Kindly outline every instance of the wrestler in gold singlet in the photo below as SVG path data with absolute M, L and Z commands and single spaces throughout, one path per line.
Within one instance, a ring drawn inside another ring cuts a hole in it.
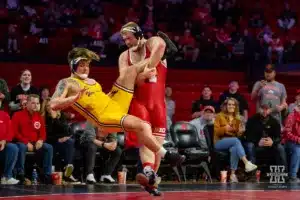
M 81 89 L 87 89 L 80 97 L 72 106 L 73 108 L 86 118 L 92 122 L 95 126 L 105 128 L 105 131 L 116 132 L 121 130 L 119 129 L 123 129 L 122 122 L 128 112 L 129 108 L 134 92 L 115 83 L 110 93 L 106 94 L 102 90 L 102 88 L 100 84 L 96 82 L 92 84 L 90 84 L 78 78 L 70 77 L 73 81 L 76 81 L 79 85 Z

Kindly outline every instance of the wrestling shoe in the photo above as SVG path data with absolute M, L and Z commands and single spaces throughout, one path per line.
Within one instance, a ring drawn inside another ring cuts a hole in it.
M 176 46 L 168 36 L 168 35 L 160 31 L 158 31 L 157 35 L 162 38 L 165 41 L 166 45 L 165 52 L 161 60 L 167 59 L 174 56 L 178 51 L 177 47 Z
M 145 175 L 148 179 L 148 184 L 150 185 L 154 185 L 156 181 L 156 178 L 157 176 L 155 172 L 151 167 L 147 166 L 143 169 L 144 176 Z
M 177 152 L 173 152 L 167 151 L 164 157 L 165 160 L 172 166 L 177 166 L 181 164 L 185 161 L 186 157 L 183 155 L 181 155 Z
M 149 193 L 150 195 L 155 196 L 161 196 L 162 194 L 158 189 L 158 182 L 154 182 L 156 183 L 154 185 L 150 185 L 149 182 L 149 180 L 146 175 L 142 173 L 138 173 L 136 176 L 136 181 L 141 185 L 143 189 Z M 157 181 L 158 179 L 160 183 L 160 181 L 159 176 L 158 178 L 157 176 Z

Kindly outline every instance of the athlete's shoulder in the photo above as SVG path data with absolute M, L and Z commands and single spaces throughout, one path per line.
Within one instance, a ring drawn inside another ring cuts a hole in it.
M 119 58 L 120 59 L 122 59 L 127 58 L 128 54 L 128 50 L 123 51 L 120 55 Z
M 146 42 L 147 45 L 151 45 L 155 43 L 165 44 L 165 42 L 161 37 L 157 36 L 153 36 L 149 38 Z

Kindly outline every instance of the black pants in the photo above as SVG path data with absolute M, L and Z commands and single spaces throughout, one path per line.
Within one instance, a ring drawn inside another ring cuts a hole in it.
M 249 142 L 245 142 L 247 143 L 245 144 L 248 158 L 251 162 L 256 163 L 256 155 L 258 155 L 262 153 L 265 155 L 269 155 L 271 159 L 273 157 L 274 157 L 277 165 L 285 165 L 283 166 L 287 167 L 287 160 L 285 150 L 282 144 L 273 145 L 272 147 L 256 147 L 253 143 Z
M 95 165 L 95 160 L 97 151 L 99 151 L 102 156 L 108 159 L 105 159 L 104 167 L 102 173 L 102 175 L 111 175 L 118 163 L 122 154 L 122 152 L 121 148 L 117 146 L 117 147 L 114 151 L 110 151 L 106 149 L 102 148 L 100 148 L 92 142 L 87 142 L 83 144 L 84 157 L 85 161 L 85 170 L 87 175 L 93 173 L 93 172 Z
M 54 150 L 58 152 L 59 152 L 60 155 L 64 162 L 64 165 L 73 164 L 74 153 L 75 151 L 74 144 L 75 146 L 75 140 L 72 138 L 71 138 L 66 141 L 62 143 L 58 142 L 57 141 L 54 145 Z

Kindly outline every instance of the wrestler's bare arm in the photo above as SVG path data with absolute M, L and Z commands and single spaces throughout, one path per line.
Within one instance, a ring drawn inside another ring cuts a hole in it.
M 50 105 L 53 110 L 62 110 L 72 105 L 78 99 L 80 91 L 80 88 L 78 84 L 74 81 L 70 79 L 63 79 L 61 80 L 60 80 L 56 87 L 56 89 L 50 101 Z
M 149 68 L 155 68 L 161 60 L 163 56 L 165 51 L 166 45 L 165 41 L 162 38 L 155 36 L 147 40 L 146 44 L 150 51 L 151 52 L 149 64 Z

